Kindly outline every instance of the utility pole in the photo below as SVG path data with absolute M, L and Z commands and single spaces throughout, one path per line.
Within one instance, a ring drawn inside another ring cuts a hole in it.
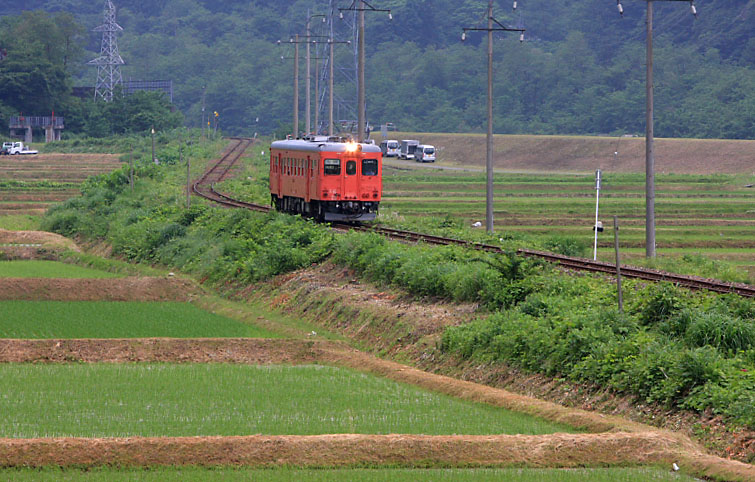
M 300 35 L 296 34 L 294 37 L 290 38 L 288 43 L 294 45 L 294 54 L 293 93 L 293 138 L 298 138 L 299 108 L 299 43 L 306 43 L 310 42 L 309 37 L 304 40 L 300 40 Z M 277 42 L 278 46 L 282 44 L 279 39 Z M 285 57 L 281 57 L 283 60 Z
M 467 27 L 463 28 L 462 41 L 466 41 L 466 33 L 469 31 L 484 31 L 488 33 L 487 58 L 488 70 L 487 103 L 486 170 L 486 229 L 488 233 L 493 234 L 493 122 L 493 32 L 497 31 L 510 32 L 520 32 L 520 42 L 523 42 L 525 29 L 523 28 L 514 28 L 506 27 L 493 17 L 493 0 L 489 0 L 488 5 L 487 20 L 487 28 L 479 28 Z
M 191 176 L 190 171 L 191 167 L 190 152 L 188 148 L 191 144 L 191 139 L 189 139 L 187 145 L 187 185 L 186 202 L 186 206 L 188 210 L 191 206 Z
M 329 105 L 328 110 L 329 114 L 328 119 L 328 135 L 333 137 L 334 133 L 334 65 L 335 61 L 334 52 L 334 48 L 335 44 L 351 44 L 351 41 L 336 41 L 332 36 L 328 39 L 329 51 L 329 78 L 328 82 L 329 96 Z
M 202 96 L 202 106 L 201 110 L 202 114 L 202 119 L 201 123 L 202 127 L 202 139 L 204 139 L 205 133 L 205 103 L 206 85 L 205 85 L 201 88 L 203 89 Z
M 306 47 L 306 114 L 305 129 L 307 134 L 311 134 L 311 67 L 310 42 L 307 42 Z M 323 14 L 308 15 L 306 26 L 306 39 L 309 40 L 313 37 L 311 34 L 311 18 L 322 17 L 324 23 L 327 17 Z
M 646 51 L 646 258 L 656 258 L 655 213 L 654 146 L 654 111 L 653 64 L 653 2 L 682 2 L 689 3 L 692 15 L 697 19 L 697 11 L 693 0 L 645 0 L 647 4 L 646 30 L 646 40 L 647 44 Z M 616 0 L 619 13 L 623 18 L 624 10 L 622 0 Z
M 155 155 L 155 130 L 153 125 L 151 128 L 152 154 L 152 160 L 154 164 L 158 164 L 158 162 Z
M 390 9 L 376 9 L 365 0 L 353 0 L 349 8 L 339 8 L 339 17 L 343 18 L 343 11 L 356 11 L 358 15 L 358 109 L 357 142 L 362 143 L 365 137 L 366 125 L 365 75 L 365 11 L 378 12 L 388 12 L 389 20 L 393 19 L 392 14 Z
M 299 120 L 299 68 L 299 35 L 297 34 L 294 41 L 295 52 L 294 59 L 294 76 L 293 83 L 294 81 L 293 92 L 293 137 L 294 139 L 298 138 Z

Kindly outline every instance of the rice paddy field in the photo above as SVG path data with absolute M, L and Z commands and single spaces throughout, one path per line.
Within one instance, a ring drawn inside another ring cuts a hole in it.
M 21 439 L 84 436 L 94 448 L 98 437 L 175 437 L 247 435 L 396 434 L 457 435 L 534 434 L 586 436 L 571 427 L 493 406 L 443 395 L 362 371 L 327 365 L 259 365 L 220 363 L 184 363 L 182 352 L 173 354 L 181 363 L 80 363 L 73 358 L 51 363 L 0 363 L 0 438 Z M 154 338 L 274 338 L 282 336 L 236 319 L 204 311 L 187 302 L 99 301 L 34 301 L 0 300 L 0 339 Z M 18 467 L 0 469 L 0 479 L 23 480 L 300 480 L 411 481 L 504 480 L 580 481 L 693 480 L 666 467 L 624 467 L 568 469 L 494 468 L 406 469 L 380 466 L 351 469 L 299 469 L 292 467 L 261 469 L 239 467 L 105 466 L 33 469 Z M 752 192 L 738 188 L 739 177 L 667 179 L 670 206 L 659 207 L 659 248 L 677 250 L 721 249 L 724 259 L 734 259 L 735 246 L 746 253 L 754 244 L 746 235 L 755 223 L 755 213 L 739 210 L 753 201 Z M 497 175 L 496 223 L 513 233 L 591 235 L 594 194 L 590 175 Z M 46 162 L 42 156 L 24 164 L 0 165 L 0 227 L 30 230 L 49 204 L 76 195 L 80 182 L 89 175 L 114 169 L 120 165 L 115 156 L 95 155 L 77 158 L 52 153 Z M 448 214 L 470 225 L 484 213 L 484 176 L 478 172 L 385 169 L 384 212 L 419 219 L 442 219 Z M 628 253 L 640 249 L 644 178 L 625 173 L 604 186 L 605 209 L 620 213 Z M 56 262 L 0 262 L 0 278 L 56 278 L 102 280 L 118 275 Z M 716 246 L 708 227 L 717 227 L 731 240 Z M 675 231 L 660 237 L 661 213 Z M 601 238 L 601 256 L 606 256 L 611 242 Z M 704 192 L 705 206 L 697 206 L 698 193 Z M 418 460 L 416 466 L 432 467 Z M 679 235 L 685 242 L 673 244 Z
M 751 175 L 684 175 L 656 175 L 656 232 L 658 257 L 675 257 L 701 254 L 714 259 L 730 262 L 755 278 L 755 188 L 746 187 L 754 182 Z M 508 233 L 524 235 L 543 236 L 565 235 L 581 239 L 592 248 L 596 197 L 594 174 L 503 173 L 498 171 L 494 177 L 494 225 L 497 236 Z M 485 227 L 485 176 L 483 172 L 466 172 L 455 170 L 397 166 L 391 167 L 390 160 L 384 171 L 384 189 L 381 213 L 388 219 L 395 217 L 443 220 L 447 215 L 461 220 L 467 227 L 478 221 Z M 599 217 L 606 229 L 598 237 L 598 258 L 613 261 L 613 216 L 619 216 L 620 242 L 623 261 L 630 262 L 643 258 L 645 251 L 645 174 L 604 173 L 600 196 Z
M 55 338 L 130 338 L 153 337 L 193 338 L 208 337 L 262 337 L 273 338 L 278 336 L 266 330 L 225 317 L 204 311 L 188 303 L 168 302 L 134 302 L 82 301 L 37 301 L 9 300 L 0 302 L 0 338 L 42 339 Z
M 575 431 L 567 427 L 495 407 L 458 400 L 366 374 L 325 366 L 259 366 L 216 364 L 80 364 L 72 365 L 0 364 L 0 376 L 6 388 L 0 400 L 0 437 L 19 438 L 54 437 L 194 436 L 207 435 L 300 435 L 340 433 L 381 434 L 404 433 L 435 435 L 448 434 L 536 434 Z
M 94 279 L 113 278 L 123 277 L 124 275 L 55 261 L 43 260 L 13 260 L 9 261 L 0 261 L 0 278 L 90 278 Z
M 50 205 L 78 195 L 80 185 L 87 177 L 112 171 L 121 165 L 117 155 L 109 154 L 78 154 L 45 153 L 33 156 L 0 156 L 0 215 L 7 215 L 12 217 L 7 219 L 0 218 L 0 227 L 8 229 L 31 229 L 30 224 L 36 224 L 38 217 L 42 215 Z
M 618 468 L 612 469 L 598 468 L 562 469 L 491 469 L 481 468 L 459 469 L 330 469 L 298 470 L 293 468 L 269 469 L 251 469 L 222 467 L 208 468 L 170 468 L 156 467 L 147 469 L 109 468 L 97 468 L 84 471 L 72 469 L 0 469 L 0 478 L 7 478 L 17 481 L 144 481 L 204 481 L 208 480 L 278 482 L 297 480 L 317 482 L 335 481 L 374 482 L 390 481 L 403 482 L 496 482 L 500 481 L 521 482 L 633 482 L 637 481 L 682 482 L 697 480 L 691 477 L 662 468 Z

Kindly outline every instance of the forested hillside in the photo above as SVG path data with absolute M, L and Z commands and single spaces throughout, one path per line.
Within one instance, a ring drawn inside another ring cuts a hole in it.
M 273 132 L 290 130 L 292 48 L 276 46 L 276 41 L 304 31 L 307 13 L 326 13 L 328 1 L 215 0 L 114 0 L 124 31 L 119 38 L 124 77 L 142 80 L 173 79 L 176 103 L 190 125 L 199 126 L 202 92 L 205 85 L 207 109 L 219 111 L 221 128 L 230 133 Z M 495 97 L 496 133 L 597 134 L 642 133 L 644 129 L 645 1 L 625 0 L 625 16 L 620 18 L 613 0 L 585 0 L 577 2 L 556 2 L 549 0 L 520 0 L 515 14 L 510 1 L 496 3 L 495 17 L 505 24 L 525 26 L 527 40 L 521 45 L 515 35 L 499 36 L 495 48 Z M 383 13 L 367 15 L 367 85 L 368 117 L 371 123 L 395 122 L 402 130 L 480 132 L 484 129 L 486 67 L 484 34 L 471 32 L 466 43 L 461 42 L 461 27 L 482 26 L 487 2 L 480 0 L 374 0 L 375 8 L 392 8 L 393 22 Z M 656 5 L 656 136 L 678 137 L 755 138 L 755 0 L 697 0 L 699 19 L 694 19 L 686 2 L 661 2 Z M 100 38 L 90 30 L 102 22 L 103 1 L 65 0 L 5 0 L 0 7 L 0 15 L 18 15 L 23 10 L 42 9 L 49 12 L 70 12 L 87 31 L 81 36 L 88 51 L 72 69 L 76 85 L 92 85 L 96 69 L 82 65 L 98 54 Z M 353 47 L 339 46 L 337 66 L 353 66 Z M 337 96 L 355 98 L 353 86 L 340 77 Z M 304 107 L 304 67 L 302 61 L 302 126 Z

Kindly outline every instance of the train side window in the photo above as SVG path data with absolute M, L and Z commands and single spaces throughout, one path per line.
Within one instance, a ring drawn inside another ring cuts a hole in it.
M 376 176 L 378 173 L 378 163 L 377 159 L 362 159 L 362 176 Z
M 338 159 L 324 159 L 324 175 L 340 175 L 341 171 L 341 161 Z
M 349 175 L 355 175 L 357 171 L 356 161 L 351 160 L 346 162 L 346 174 Z

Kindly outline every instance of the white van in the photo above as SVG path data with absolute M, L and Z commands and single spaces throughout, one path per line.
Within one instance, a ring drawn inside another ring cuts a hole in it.
M 400 146 L 398 141 L 394 140 L 385 140 L 380 143 L 381 150 L 384 157 L 398 157 L 400 153 Z
M 418 145 L 414 151 L 414 155 L 417 162 L 435 162 L 436 158 L 435 151 L 435 147 L 432 145 Z

